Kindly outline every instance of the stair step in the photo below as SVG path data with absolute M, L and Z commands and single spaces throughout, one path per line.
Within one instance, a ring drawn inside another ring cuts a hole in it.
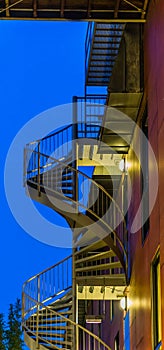
M 93 73 L 91 72 L 95 73 L 93 72 L 102 73 L 111 73 L 112 71 L 113 66 L 107 67 L 102 67 L 104 66 L 98 68 L 100 69 L 95 68 L 97 67 L 91 67 L 89 70 L 89 74 Z M 93 128 L 93 125 L 92 126 Z
M 115 55 L 116 57 L 118 53 L 118 49 L 116 48 L 112 48 L 108 49 L 105 50 L 104 48 L 103 50 L 99 49 L 95 49 L 92 51 L 92 55 L 91 60 L 93 56 L 108 57 L 108 55 L 110 56 Z
M 65 346 L 69 345 L 72 346 L 73 342 L 72 344 L 72 341 L 64 340 L 65 341 L 59 340 L 52 340 L 51 343 L 55 345 L 56 344 L 63 345 L 67 345 Z
M 40 337 L 45 336 L 47 341 L 48 340 L 50 340 L 47 338 L 51 338 L 53 340 L 52 338 L 63 338 L 65 337 L 65 333 L 63 333 L 65 332 L 61 333 L 47 332 L 47 329 L 46 332 L 39 331 L 38 334 Z M 60 328 L 59 326 L 59 330 L 60 332 Z M 70 335 L 71 337 L 71 332 Z
M 62 175 L 62 176 L 66 176 L 72 174 L 73 172 L 73 170 L 69 168 L 65 168 L 64 170 L 63 168 Z
M 96 242 L 81 249 L 75 252 L 75 256 L 83 254 L 84 252 L 97 251 L 97 249 L 99 249 L 103 248 L 107 246 L 105 242 L 103 241 L 100 241 Z
M 61 302 L 59 305 L 54 305 L 56 304 L 51 305 L 51 308 L 54 310 L 59 310 L 65 308 L 70 308 L 72 306 L 72 302 L 68 303 L 63 304 L 65 303 L 62 304 Z
M 93 47 L 92 51 L 93 49 L 92 53 L 95 49 L 95 51 L 98 50 L 110 50 L 110 49 L 112 50 L 119 49 L 119 44 L 116 40 L 115 42 L 113 41 L 114 42 L 100 43 L 102 42 L 95 43 L 94 42 Z
M 70 332 L 73 328 L 73 326 L 69 326 L 65 325 L 66 326 L 57 325 L 59 326 L 54 325 L 48 326 L 50 325 L 39 325 L 38 330 L 45 331 L 43 330 L 47 331 L 51 331 L 60 329 L 61 330 L 66 330 L 64 331 L 70 330 Z M 33 331 L 36 331 L 37 327 L 37 325 L 34 325 L 33 327 Z
M 72 310 L 67 310 L 69 311 L 64 311 L 60 312 L 60 315 L 72 315 Z
M 90 77 L 96 77 L 97 78 L 97 77 L 100 78 L 100 77 L 104 77 L 104 75 L 102 73 L 104 73 L 104 72 L 101 72 L 101 74 L 99 72 L 89 72 L 89 79 Z M 105 77 L 109 77 L 111 74 L 110 72 L 105 72 Z
M 73 180 L 73 174 L 71 175 L 63 175 L 62 177 L 62 181 L 63 181 Z
M 102 264 L 91 266 L 84 267 L 78 268 L 75 269 L 76 273 L 81 272 L 95 271 L 98 270 L 98 271 L 103 270 L 108 270 L 113 269 L 120 268 L 122 267 L 120 262 L 112 262 L 110 263 Z
M 72 194 L 73 195 L 74 194 L 74 190 L 62 189 L 62 192 L 65 194 Z
M 59 302 L 63 303 L 66 302 L 72 301 L 72 289 L 71 289 L 67 292 L 66 293 L 66 294 L 60 298 L 60 300 L 53 301 L 55 302 L 51 305 L 54 305 Z
M 101 285 L 108 286 L 122 286 L 126 285 L 126 281 L 125 274 L 113 274 L 109 275 L 105 274 L 107 275 L 89 276 L 78 276 L 77 279 L 76 278 L 78 284 L 82 286 L 103 286 Z
M 54 316 L 53 317 L 49 315 L 50 316 L 46 316 L 45 314 L 43 315 L 39 315 L 39 319 L 38 320 L 40 324 L 43 324 L 45 321 L 46 319 L 46 324 L 51 324 L 56 323 L 54 324 L 61 323 L 65 323 L 66 321 L 67 320 L 63 320 L 60 316 L 57 317 L 54 313 Z M 30 323 L 35 324 L 36 320 L 37 320 L 37 316 L 35 315 L 33 315 L 31 321 L 30 319 Z
M 75 264 L 83 263 L 87 262 L 94 261 L 101 259 L 114 257 L 115 255 L 115 253 L 111 250 L 109 251 L 103 252 L 89 256 L 79 259 L 78 258 L 75 262 Z
M 62 181 L 62 189 L 67 188 L 73 187 L 73 182 L 68 182 L 70 183 L 65 182 L 64 184 Z

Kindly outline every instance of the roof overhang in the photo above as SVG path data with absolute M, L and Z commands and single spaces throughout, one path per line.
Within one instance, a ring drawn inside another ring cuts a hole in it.
M 148 6 L 150 0 L 85 0 L 87 1 L 82 0 L 76 1 L 78 0 L 2 0 L 0 4 L 0 19 L 13 19 L 54 20 L 76 20 L 89 21 L 118 23 L 119 22 L 139 22 L 144 23 L 146 19 L 146 15 Z

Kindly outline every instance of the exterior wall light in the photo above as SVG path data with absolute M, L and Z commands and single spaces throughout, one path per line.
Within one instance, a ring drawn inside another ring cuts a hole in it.
M 122 310 L 126 311 L 131 307 L 132 303 L 130 299 L 128 298 L 126 297 L 128 296 L 124 296 L 120 301 L 120 306 L 122 309 Z
M 128 168 L 128 164 L 125 158 L 122 158 L 120 162 L 119 163 L 119 170 L 122 172 L 127 172 Z

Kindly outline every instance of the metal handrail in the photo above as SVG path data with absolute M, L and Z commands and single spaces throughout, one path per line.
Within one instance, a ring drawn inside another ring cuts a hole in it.
M 76 349 L 79 350 L 79 341 L 78 343 L 80 333 L 82 334 L 81 338 L 83 339 L 83 350 L 87 350 L 88 348 L 88 344 L 93 344 L 93 350 L 95 350 L 99 348 L 95 345 L 99 345 L 103 346 L 103 350 L 111 350 L 111 348 L 97 336 L 91 332 L 87 329 L 68 318 L 65 317 L 59 313 L 49 307 L 45 306 L 43 303 L 39 302 L 31 297 L 25 293 L 23 293 L 23 299 L 25 304 L 25 298 L 27 298 L 32 304 L 33 305 L 32 310 L 36 309 L 36 313 L 31 316 L 31 309 L 30 307 L 28 311 L 29 315 L 28 317 L 27 313 L 23 313 L 23 326 L 24 329 L 32 334 L 37 338 L 36 341 L 40 340 L 52 346 L 52 342 L 51 341 L 47 339 L 47 335 L 45 332 L 45 338 L 40 336 L 38 330 L 39 326 L 39 322 L 38 320 L 37 323 L 36 331 L 34 333 L 33 327 L 33 323 L 31 329 L 30 327 L 26 325 L 26 321 L 24 317 L 27 317 L 28 322 L 30 317 L 35 316 L 39 320 L 39 316 L 43 315 L 42 314 L 42 308 L 46 314 L 49 318 L 50 316 L 49 315 L 56 317 L 56 325 L 58 322 L 58 318 L 59 318 L 65 323 L 71 326 L 72 326 L 75 335 L 76 341 Z M 60 324 L 58 327 L 58 331 L 60 331 Z M 61 332 L 59 335 L 62 336 Z M 46 319 L 44 322 L 46 323 Z M 55 322 L 55 320 L 51 322 Z M 54 346 L 54 348 L 58 348 L 56 347 Z
M 84 103 L 87 103 L 87 99 L 90 99 L 90 102 L 89 102 L 93 107 L 93 105 L 97 106 L 98 105 L 103 106 L 103 103 L 97 102 L 94 101 L 99 100 L 106 100 L 107 96 L 104 94 L 87 94 L 87 96 L 78 96 L 77 99 L 77 103 L 83 100 Z M 73 124 L 70 124 L 63 127 L 57 131 L 55 131 L 44 137 L 30 142 L 25 145 L 27 146 L 34 145 L 38 143 L 49 139 L 50 138 L 54 137 L 67 130 L 72 128 L 73 126 Z M 94 103 L 91 103 L 91 101 L 93 98 Z M 78 125 L 79 123 L 78 117 L 77 120 Z M 80 123 L 82 123 L 85 121 L 81 121 Z
M 76 169 L 64 162 L 54 158 L 55 157 L 48 156 L 42 153 L 38 153 L 41 154 L 39 155 L 48 158 L 46 159 L 51 159 L 57 163 L 62 165 L 66 168 L 70 169 L 78 174 L 80 174 L 84 177 L 92 182 L 97 188 L 102 190 L 111 201 L 114 202 L 116 207 L 120 213 L 122 217 L 123 221 L 125 225 L 126 227 L 126 225 L 123 213 L 122 212 L 118 205 L 113 198 L 106 190 L 102 185 L 98 184 L 95 180 L 91 179 L 88 175 L 77 169 Z M 37 150 L 32 152 L 38 154 Z M 30 148 L 29 151 L 31 151 Z
M 72 258 L 72 255 L 71 255 L 67 256 L 67 257 L 63 259 L 59 262 L 55 264 L 50 267 L 47 268 L 43 270 L 39 273 L 38 273 L 35 275 L 31 277 L 27 280 L 24 282 L 23 287 L 23 291 L 25 287 L 25 286 L 34 279 L 51 270 L 63 263 L 69 259 Z
M 66 126 L 62 128 L 62 129 L 48 135 L 40 139 L 38 139 L 34 141 L 27 143 L 26 146 L 32 145 L 34 144 L 50 138 L 55 136 L 62 132 L 65 132 L 63 131 L 70 129 L 68 128 L 72 128 L 72 124 L 70 124 Z
M 87 63 L 89 55 L 89 53 L 91 49 L 91 45 L 93 37 L 93 33 L 95 28 L 95 23 L 93 22 L 89 22 L 88 24 L 86 36 L 85 45 L 85 69 L 87 69 Z
M 27 292 L 31 294 L 31 298 L 33 296 L 39 301 L 45 304 L 48 300 L 50 303 L 53 298 L 54 300 L 56 296 L 63 291 L 69 290 L 71 288 L 72 284 L 72 277 L 71 273 L 72 269 L 72 255 L 70 255 L 59 262 L 50 267 L 45 269 L 41 272 L 29 278 L 23 285 L 23 293 Z M 46 289 L 44 288 L 45 280 L 47 280 L 47 278 L 49 282 L 48 285 Z M 55 280 L 55 284 L 54 286 L 54 282 Z

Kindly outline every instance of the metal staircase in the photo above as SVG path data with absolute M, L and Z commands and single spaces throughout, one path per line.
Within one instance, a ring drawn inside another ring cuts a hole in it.
M 76 112 L 79 117 L 78 124 L 66 126 L 65 128 L 34 142 L 27 144 L 24 153 L 24 183 L 28 194 L 31 198 L 52 208 L 67 219 L 73 233 L 73 254 L 57 264 L 29 279 L 23 286 L 23 327 L 25 334 L 25 341 L 30 349 L 47 349 L 102 350 L 111 349 L 98 336 L 91 333 L 86 327 L 85 321 L 86 313 L 85 300 L 119 300 L 124 294 L 127 283 L 127 234 L 125 220 L 118 201 L 112 197 L 112 192 L 108 191 L 100 184 L 77 169 L 72 150 L 75 146 L 75 142 L 81 141 L 85 138 L 85 144 L 80 144 L 85 148 L 87 141 L 87 137 L 94 139 L 96 144 L 99 135 L 105 106 L 99 108 L 91 104 L 89 112 L 87 103 L 79 114 L 76 108 Z M 85 124 L 81 122 L 85 114 Z M 86 152 L 82 151 L 81 156 Z
M 88 26 L 86 38 L 85 49 L 85 84 L 88 86 L 108 86 L 112 72 L 113 67 L 116 59 L 118 55 L 120 45 L 123 33 L 125 26 L 125 24 L 117 23 L 99 23 L 89 22 Z
M 22 304 L 23 302 L 23 328 L 25 332 L 25 341 L 28 346 L 33 349 L 73 349 L 88 349 L 88 348 L 96 350 L 96 349 L 111 350 L 103 341 L 86 329 L 72 320 L 72 296 L 71 281 L 72 277 L 71 272 L 72 256 L 70 256 L 59 263 L 47 269 L 26 281 L 23 287 Z M 76 339 L 76 344 L 74 347 L 75 341 Z

